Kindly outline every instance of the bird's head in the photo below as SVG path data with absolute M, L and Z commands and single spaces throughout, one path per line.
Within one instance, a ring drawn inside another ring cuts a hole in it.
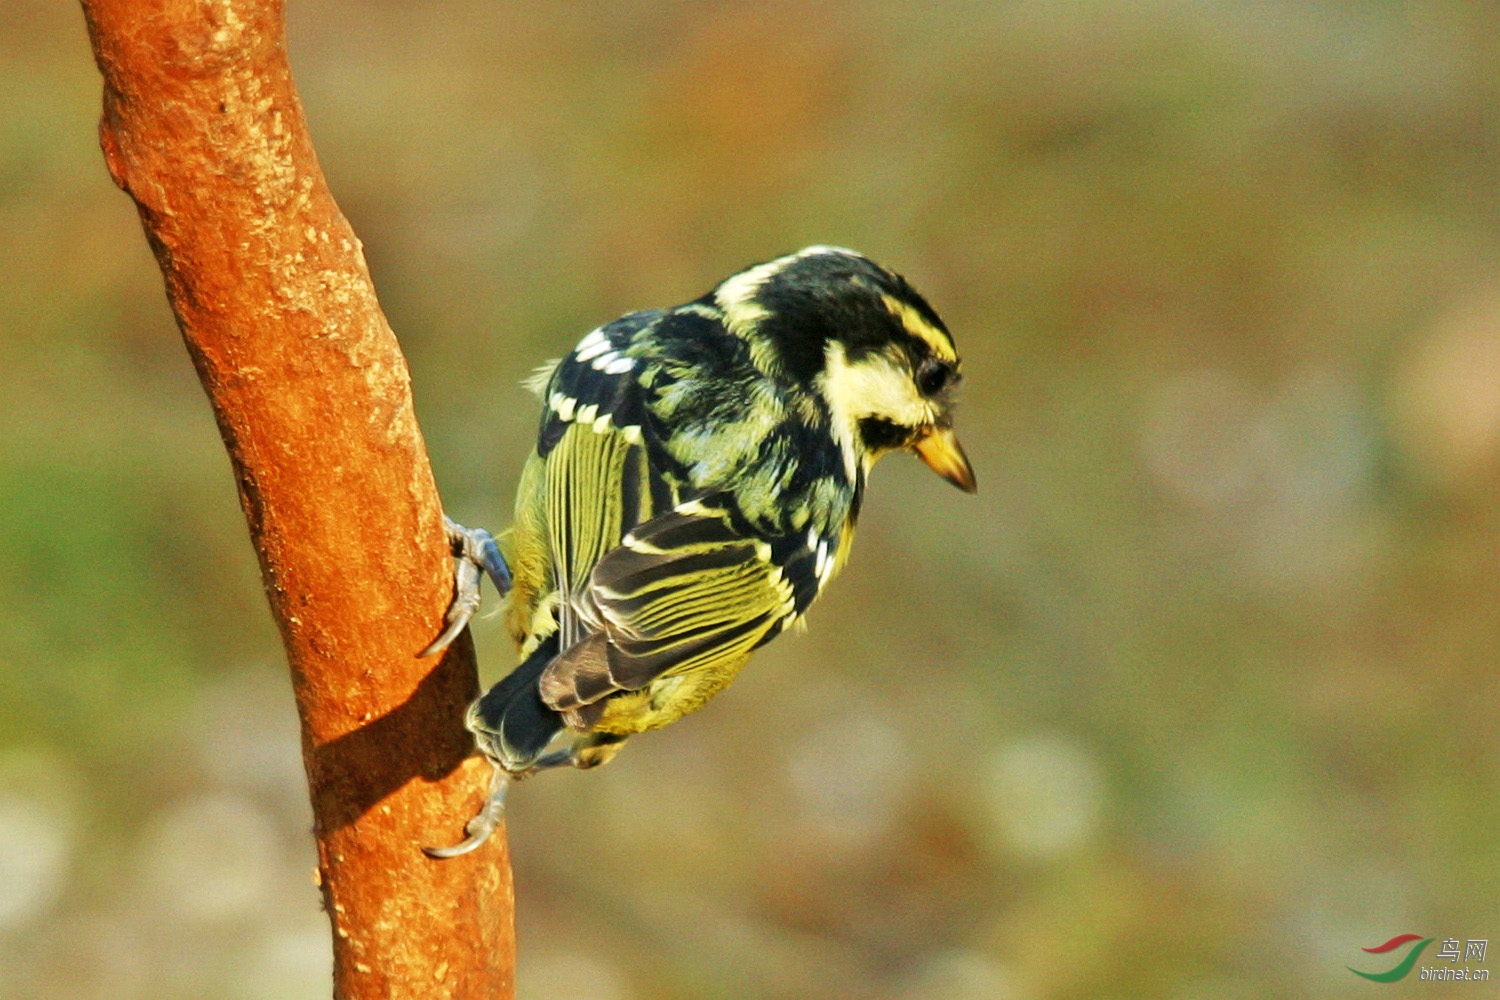
M 896 449 L 912 449 L 932 470 L 968 493 L 976 490 L 975 476 L 951 426 L 955 391 L 961 379 L 959 359 L 951 336 L 933 309 L 902 277 L 847 249 L 816 246 L 742 271 L 721 283 L 711 295 L 731 330 L 748 341 L 756 366 L 779 381 L 795 383 L 822 398 L 835 434 L 849 462 L 867 467 L 883 454 Z

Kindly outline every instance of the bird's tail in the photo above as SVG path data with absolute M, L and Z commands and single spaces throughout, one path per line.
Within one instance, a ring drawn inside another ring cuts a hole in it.
M 470 707 L 465 724 L 475 733 L 480 749 L 507 771 L 516 774 L 526 771 L 542 756 L 550 742 L 565 728 L 561 715 L 544 704 L 538 689 L 538 681 L 547 664 L 557 655 L 558 638 L 554 635 L 540 645 L 506 677 L 496 684 Z

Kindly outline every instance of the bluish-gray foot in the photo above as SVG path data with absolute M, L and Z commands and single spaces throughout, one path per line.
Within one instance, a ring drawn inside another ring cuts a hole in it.
M 511 587 L 511 573 L 493 536 L 484 529 L 466 527 L 445 516 L 444 521 L 452 553 L 456 560 L 454 598 L 445 617 L 446 626 L 441 634 L 419 654 L 419 658 L 430 656 L 446 648 L 464 628 L 477 611 L 481 601 L 480 585 L 482 577 L 487 574 L 503 598 Z
M 468 853 L 479 847 L 488 839 L 504 818 L 506 798 L 512 779 L 524 778 L 538 771 L 578 764 L 574 748 L 547 753 L 525 770 L 514 775 L 492 761 L 493 773 L 488 797 L 483 807 L 465 826 L 466 840 L 447 848 L 423 848 L 424 854 L 437 859 L 447 859 Z
M 467 854 L 482 845 L 502 822 L 504 817 L 506 797 L 512 776 L 502 768 L 492 762 L 493 773 L 487 799 L 483 807 L 465 826 L 466 839 L 458 844 L 444 848 L 422 847 L 423 852 L 434 859 L 447 859 Z

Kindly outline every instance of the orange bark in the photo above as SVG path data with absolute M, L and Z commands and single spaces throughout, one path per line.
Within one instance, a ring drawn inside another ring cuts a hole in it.
M 101 142 L 112 178 L 133 198 L 166 280 L 167 293 L 227 447 L 272 610 L 287 652 L 301 719 L 304 753 L 315 816 L 323 898 L 333 926 L 335 997 L 511 997 L 514 947 L 510 869 L 503 836 L 469 857 L 437 863 L 422 855 L 420 845 L 450 843 L 477 807 L 488 777 L 460 723 L 465 706 L 478 692 L 472 646 L 466 634 L 441 658 L 414 658 L 436 633 L 451 595 L 452 573 L 435 485 L 414 414 L 407 366 L 375 297 L 359 242 L 331 197 L 316 160 L 287 63 L 281 0 L 83 0 L 87 23 L 105 86 Z

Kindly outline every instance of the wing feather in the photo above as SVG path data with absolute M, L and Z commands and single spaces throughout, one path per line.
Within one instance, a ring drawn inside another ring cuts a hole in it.
M 635 365 L 627 353 L 632 337 L 658 319 L 659 313 L 633 314 L 591 333 L 552 371 L 543 392 L 545 404 L 538 435 L 537 456 L 544 464 L 545 535 L 558 595 L 557 622 L 562 649 L 572 646 L 599 624 L 587 595 L 590 573 L 604 554 L 618 546 L 621 536 L 666 504 L 675 503 L 677 491 L 650 459 L 660 448 L 646 413 Z
M 638 691 L 663 678 L 732 668 L 793 621 L 807 604 L 799 599 L 798 572 L 775 560 L 776 547 L 736 518 L 729 497 L 721 495 L 685 503 L 633 529 L 620 546 L 604 554 L 590 576 L 589 599 L 599 618 L 598 631 L 551 661 L 540 680 L 544 701 L 564 712 L 593 704 L 617 691 Z

